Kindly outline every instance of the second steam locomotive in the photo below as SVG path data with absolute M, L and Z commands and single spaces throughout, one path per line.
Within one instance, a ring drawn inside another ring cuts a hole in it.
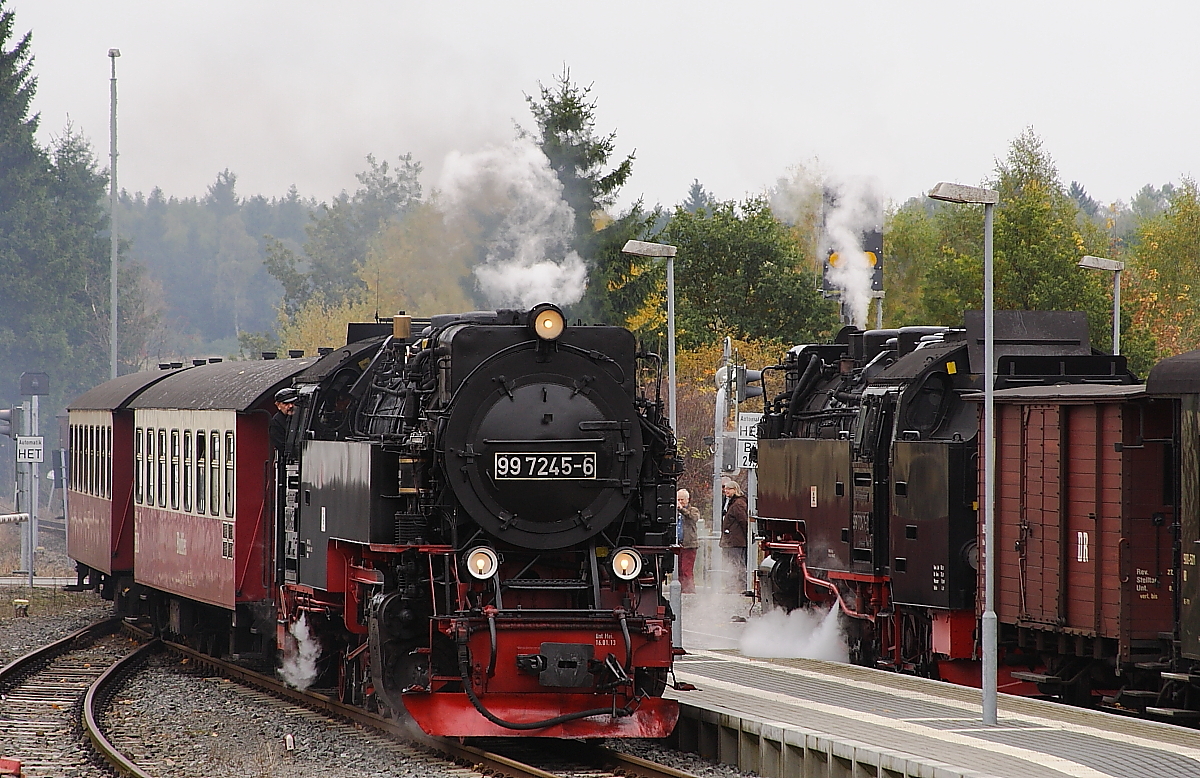
M 1200 365 L 1194 352 L 1159 363 L 1143 385 L 1127 370 L 1125 358 L 1092 350 L 1083 313 L 1004 311 L 996 313 L 996 590 L 1002 691 L 1053 697 L 1079 704 L 1100 704 L 1177 721 L 1200 719 L 1200 617 L 1195 600 L 1200 466 L 1196 452 L 1195 409 L 1200 392 Z M 853 662 L 978 685 L 982 602 L 981 458 L 982 316 L 969 312 L 963 329 L 920 327 L 865 331 L 846 327 L 832 344 L 794 347 L 773 371 L 783 378 L 782 390 L 768 398 L 758 440 L 758 529 L 763 560 L 758 575 L 764 606 L 791 609 L 814 603 L 841 607 Z

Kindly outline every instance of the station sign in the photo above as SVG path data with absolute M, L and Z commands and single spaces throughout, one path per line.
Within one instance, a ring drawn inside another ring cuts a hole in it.
M 17 463 L 43 463 L 44 436 L 16 436 L 17 447 L 16 458 Z
M 757 467 L 756 454 L 758 441 L 757 430 L 763 415 L 761 412 L 738 412 L 737 459 L 739 469 L 753 469 Z

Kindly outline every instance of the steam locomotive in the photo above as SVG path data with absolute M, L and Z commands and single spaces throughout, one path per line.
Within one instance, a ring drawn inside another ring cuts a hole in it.
M 1125 359 L 1090 348 L 1085 317 L 1080 313 L 996 311 L 996 602 L 1000 647 L 999 690 L 1189 722 L 1200 720 L 1200 633 L 1194 547 L 1200 532 L 1200 465 L 1196 453 L 1196 409 L 1200 400 L 1200 351 L 1165 360 L 1140 384 L 1128 370 Z M 813 604 L 842 608 L 853 662 L 978 686 L 982 603 L 980 485 L 983 316 L 968 311 L 963 328 L 910 327 L 888 330 L 842 329 L 834 343 L 793 347 L 782 362 L 763 371 L 783 376 L 783 391 L 766 395 L 758 443 L 759 590 L 765 607 L 789 610 Z
M 347 345 L 315 358 L 203 364 L 118 378 L 90 391 L 71 404 L 70 555 L 128 612 L 147 615 L 158 631 L 218 654 L 264 657 L 309 638 L 320 644 L 317 685 L 331 687 L 344 701 L 411 716 L 428 734 L 447 736 L 663 737 L 679 716 L 676 703 L 662 698 L 673 659 L 671 610 L 660 594 L 674 544 L 675 481 L 681 465 L 661 395 L 661 363 L 655 355 L 639 353 L 628 330 L 606 326 L 568 326 L 560 309 L 544 303 L 528 311 L 498 310 L 351 326 Z M 294 404 L 280 451 L 273 456 L 268 436 L 269 410 L 281 388 Z

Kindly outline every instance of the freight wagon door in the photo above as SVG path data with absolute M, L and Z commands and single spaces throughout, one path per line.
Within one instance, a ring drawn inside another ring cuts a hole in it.
M 1023 412 L 1021 444 L 1024 454 L 1020 468 L 1020 513 L 1017 544 L 1018 566 L 1019 617 L 1022 621 L 1050 625 L 1060 625 L 1062 614 L 1062 482 L 1063 470 L 1061 412 L 1060 406 L 1026 406 L 1014 409 Z

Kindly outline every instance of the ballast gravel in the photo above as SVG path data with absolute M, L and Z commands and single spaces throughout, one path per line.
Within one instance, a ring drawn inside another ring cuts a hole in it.
M 393 739 L 281 703 L 270 696 L 199 672 L 177 657 L 157 655 L 113 697 L 104 724 L 116 744 L 152 774 L 182 778 L 209 778 L 216 773 L 225 778 L 280 778 L 297 775 L 320 775 L 324 778 L 375 778 L 379 776 L 446 778 L 479 775 L 472 770 L 458 767 Z M 0 590 L 0 667 L 34 649 L 112 614 L 112 605 L 91 593 L 40 595 L 17 594 L 35 601 L 28 617 L 11 616 L 12 591 Z M 611 740 L 604 745 L 707 778 L 738 778 L 755 775 L 670 749 L 653 740 Z

